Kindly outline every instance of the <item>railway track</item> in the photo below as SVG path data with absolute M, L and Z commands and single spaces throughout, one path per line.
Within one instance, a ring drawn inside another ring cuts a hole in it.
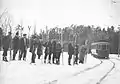
M 90 70 L 95 68 L 99 66 L 104 62 L 100 60 L 100 63 L 93 66 L 85 69 L 72 75 L 73 76 L 71 77 L 76 76 L 80 74 Z M 57 84 L 58 80 L 55 80 L 51 81 L 48 83 L 46 84 Z M 70 77 L 69 76 L 69 78 L 70 78 Z
M 68 79 L 74 76 L 76 76 L 83 73 L 93 69 L 99 66 L 104 62 L 102 61 L 99 59 L 97 59 L 101 62 L 100 63 L 95 65 L 91 67 L 89 67 L 85 69 L 74 74 L 70 77 Z M 52 80 L 54 81 L 48 81 L 50 82 L 45 84 L 57 84 L 58 80 Z
M 93 66 L 85 69 L 81 71 L 74 74 L 73 76 L 76 76 L 80 74 L 93 69 L 99 66 L 104 62 L 100 60 L 100 63 Z
M 102 64 L 103 64 L 105 60 L 99 59 L 101 62 L 98 64 L 92 67 L 84 69 L 83 71 L 78 72 L 73 75 L 73 77 L 84 73 L 85 72 L 92 70 L 98 67 Z M 109 60 L 112 64 L 111 69 L 110 67 L 109 71 L 106 72 L 105 75 L 104 75 L 98 80 L 99 81 L 94 84 L 98 84 L 102 84 L 101 83 L 108 75 L 115 67 L 115 62 L 113 62 L 113 61 L 109 59 Z M 119 60 L 120 62 L 120 59 L 115 58 L 111 58 L 114 59 Z M 52 83 L 51 82 L 51 84 L 52 84 Z
M 113 64 L 110 70 L 104 75 L 100 78 L 100 80 L 95 84 L 100 84 L 108 75 L 115 67 L 115 62 L 114 62 L 110 60 L 109 61 Z
M 68 78 L 66 80 L 74 76 L 76 76 L 80 74 L 93 69 L 99 66 L 104 62 L 100 60 L 100 63 L 95 65 L 91 67 L 89 67 L 85 69 L 74 74 Z M 43 84 L 57 84 L 58 80 L 53 80 L 51 81 L 47 81 Z
M 115 67 L 115 62 L 114 62 L 111 60 L 110 60 L 113 64 L 113 65 L 109 71 L 102 77 L 101 78 L 96 84 L 101 84 L 101 83 L 109 74 Z M 110 58 L 110 59 L 114 59 L 120 61 L 120 59 L 116 58 Z
M 89 71 L 100 66 L 102 63 L 103 65 L 103 61 L 105 60 L 98 59 L 100 60 L 100 63 L 95 65 L 91 67 L 89 67 L 85 69 L 74 74 L 70 77 L 66 79 L 66 80 L 70 78 L 84 73 L 85 72 Z M 108 72 L 107 70 L 107 73 L 100 78 L 96 84 L 101 84 L 101 83 L 109 74 L 115 67 L 115 62 L 113 62 L 113 61 L 109 59 L 109 60 L 112 64 L 112 66 Z M 50 81 L 44 84 L 57 84 L 58 80 L 54 80 Z M 115 59 L 119 61 L 120 61 L 120 59 L 115 58 L 111 58 L 111 59 Z

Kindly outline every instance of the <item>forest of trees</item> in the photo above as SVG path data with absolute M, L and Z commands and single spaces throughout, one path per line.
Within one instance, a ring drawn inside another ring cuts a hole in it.
M 50 40 L 55 39 L 59 41 L 61 41 L 61 38 L 64 45 L 65 44 L 69 42 L 69 41 L 74 43 L 75 44 L 84 45 L 86 40 L 89 40 L 87 41 L 91 44 L 93 42 L 97 42 L 101 40 L 106 40 L 104 41 L 110 42 L 111 46 L 111 53 L 117 53 L 119 45 L 119 31 L 115 31 L 113 26 L 109 27 L 111 28 L 108 27 L 106 31 L 105 28 L 101 29 L 100 27 L 95 28 L 90 26 L 79 25 L 81 26 L 74 26 L 66 27 L 62 29 L 63 28 L 53 28 L 46 31 L 48 32 L 43 31 L 39 34 L 38 35 L 36 34 L 40 39 L 43 39 L 43 41 L 48 41 L 48 39 Z M 2 40 L 2 36 L 3 38 L 5 34 L 4 33 L 2 28 L 0 28 L 0 40 Z M 0 45 L 2 44 L 1 42 L 3 41 L 0 41 Z M 62 39 L 61 37 L 62 35 Z
M 114 27 L 112 26 L 107 28 L 107 29 L 99 27 L 90 26 L 78 25 L 80 26 L 72 25 L 73 26 L 62 28 L 64 29 L 58 28 L 52 28 L 51 30 L 47 30 L 49 31 L 49 34 L 45 33 L 47 34 L 44 33 L 43 38 L 44 38 L 48 39 L 46 38 L 48 35 L 49 39 L 54 39 L 54 38 L 61 41 L 61 35 L 62 37 L 63 44 L 67 44 L 70 40 L 71 41 L 75 44 L 84 45 L 86 40 L 88 40 L 89 44 L 94 43 L 92 42 L 97 42 L 101 40 L 109 42 L 111 45 L 110 44 L 111 48 L 111 53 L 116 53 L 118 52 L 119 42 L 119 31 L 115 31 Z

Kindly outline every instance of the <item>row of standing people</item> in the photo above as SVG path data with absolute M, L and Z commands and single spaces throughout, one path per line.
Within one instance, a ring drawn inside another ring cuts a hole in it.
M 82 63 L 83 65 L 85 58 L 85 57 L 87 53 L 87 46 L 85 45 L 80 46 L 76 44 L 74 45 L 71 43 L 69 43 L 68 46 L 68 56 L 69 54 L 68 60 L 68 64 L 71 65 L 71 60 L 73 56 L 73 64 L 75 64 Z
M 19 50 L 19 59 L 20 61 L 23 57 L 23 60 L 26 60 L 26 55 L 29 42 L 29 41 L 26 36 L 26 33 L 25 35 L 24 33 L 22 38 L 19 38 L 19 34 L 18 31 L 13 39 L 12 40 L 11 33 L 10 31 L 6 37 L 5 35 L 2 41 L 3 49 L 3 61 L 4 61 L 8 62 L 7 57 L 7 52 L 10 48 L 10 56 L 11 54 L 11 49 L 13 49 L 13 56 L 9 59 L 15 60 L 16 55 Z
M 10 48 L 10 53 L 12 48 L 13 52 L 13 54 L 10 58 L 11 60 L 15 60 L 16 59 L 16 55 L 19 51 L 19 55 L 18 60 L 22 60 L 22 58 L 25 62 L 26 60 L 26 58 L 27 50 L 29 46 L 29 44 L 31 44 L 30 47 L 30 52 L 32 52 L 32 56 L 31 61 L 33 64 L 34 62 L 35 53 L 34 52 L 36 48 L 34 47 L 39 47 L 37 49 L 38 59 L 39 59 L 41 54 L 40 54 L 42 50 L 42 46 L 40 41 L 36 42 L 38 41 L 34 41 L 37 40 L 32 37 L 31 42 L 30 41 L 27 37 L 27 34 L 23 34 L 23 38 L 22 36 L 20 39 L 18 31 L 13 39 L 11 37 L 11 33 L 10 31 L 6 37 L 5 35 L 2 41 L 3 49 L 3 61 L 4 61 L 8 62 L 7 57 L 7 52 Z
M 32 53 L 31 62 L 31 63 L 35 63 L 36 55 L 36 54 L 38 55 L 38 59 L 40 59 L 41 55 L 43 55 L 43 45 L 45 48 L 44 54 L 45 53 L 44 59 L 44 63 L 46 63 L 47 59 L 48 56 L 48 63 L 52 63 L 51 62 L 54 64 L 60 64 L 60 57 L 63 49 L 60 43 L 61 42 L 54 41 L 56 40 L 45 42 L 47 43 L 43 44 L 40 39 L 38 41 L 37 37 L 33 36 L 31 40 L 30 50 L 28 50 Z M 26 56 L 28 47 L 29 45 L 29 41 L 26 37 L 26 33 L 25 35 L 24 33 L 22 38 L 19 38 L 19 33 L 17 32 L 15 36 L 12 40 L 13 44 L 13 53 L 12 60 L 15 60 L 16 55 L 18 52 L 19 50 L 19 59 L 20 61 L 23 57 L 23 60 L 26 60 Z M 71 65 L 71 61 L 73 54 L 74 56 L 74 64 L 77 64 L 78 62 L 79 59 L 79 63 L 83 63 L 85 54 L 86 54 L 86 49 L 85 47 L 81 47 L 80 51 L 79 49 L 79 46 L 77 45 L 73 46 L 70 42 L 68 45 L 68 56 L 69 54 L 68 60 L 68 64 Z M 8 35 L 4 37 L 3 42 L 3 51 L 4 49 L 3 55 L 3 59 L 4 61 L 8 61 L 7 58 L 7 52 L 9 48 L 11 43 L 10 38 L 11 40 L 10 36 L 11 34 L 10 31 Z M 53 55 L 52 58 L 51 60 L 51 55 Z M 37 54 L 36 52 L 37 50 Z M 80 55 L 79 53 L 80 52 Z M 78 56 L 79 55 L 81 56 Z
M 51 41 L 44 42 L 46 43 L 43 45 L 45 48 L 44 54 L 45 53 L 44 59 L 44 63 L 48 63 L 47 62 L 51 64 L 51 62 L 54 64 L 60 64 L 60 58 L 61 54 L 63 51 L 63 46 L 62 48 L 61 43 L 55 40 Z M 74 64 L 82 63 L 83 65 L 85 57 L 87 53 L 87 46 L 85 45 L 80 46 L 76 44 L 76 45 L 71 44 L 73 43 L 69 43 L 68 46 L 68 56 L 69 54 L 68 60 L 68 64 L 71 65 L 71 61 L 72 57 L 74 57 L 73 61 L 73 65 Z M 41 48 L 40 47 L 41 51 L 38 51 L 37 49 L 37 54 L 39 58 L 41 55 L 42 55 L 42 51 L 43 49 Z M 33 54 L 34 56 L 33 57 L 33 61 L 34 59 L 33 63 L 35 63 L 35 59 L 36 55 L 34 50 Z M 35 40 L 32 46 L 35 46 L 36 44 Z M 34 48 L 32 47 L 29 49 L 31 50 Z M 52 54 L 52 58 L 51 60 L 51 56 Z M 38 53 L 40 53 L 40 56 L 39 55 Z M 48 56 L 48 61 L 47 59 Z M 35 48 L 37 48 L 36 46 Z M 42 44 L 41 45 L 42 47 Z
M 53 64 L 58 64 L 59 66 L 60 62 L 60 57 L 63 50 L 63 47 L 62 47 L 60 42 L 56 41 L 57 40 L 49 41 L 45 42 L 45 44 L 39 43 L 40 46 L 37 47 L 37 44 L 35 38 L 36 38 L 36 36 L 33 40 L 31 47 L 30 46 L 30 52 L 32 53 L 32 61 L 33 59 L 32 63 L 35 63 L 35 59 L 36 55 L 35 52 L 37 48 L 37 54 L 40 60 L 40 56 L 42 55 L 42 50 L 43 50 L 42 46 L 46 47 L 45 48 L 44 54 L 45 52 L 44 59 L 44 63 L 50 63 L 50 65 L 52 61 Z M 72 43 L 69 43 L 68 46 L 68 56 L 69 54 L 68 60 L 68 64 L 71 65 L 71 61 L 72 57 L 74 57 L 73 62 L 73 64 L 83 63 L 82 64 L 84 63 L 85 56 L 87 53 L 87 47 L 84 45 L 80 46 L 76 44 L 77 45 L 73 45 Z M 33 52 L 31 52 L 32 51 L 33 49 Z M 52 56 L 52 60 L 51 58 Z M 47 59 L 48 57 L 48 61 Z
M 36 53 L 38 55 L 38 59 L 40 59 L 41 55 L 43 55 L 43 45 L 45 47 L 44 54 L 45 54 L 44 57 L 44 63 L 48 63 L 47 62 L 51 64 L 51 63 L 56 64 L 60 64 L 60 57 L 62 50 L 62 48 L 60 42 L 55 41 L 57 40 L 50 41 L 46 41 L 48 42 L 42 43 L 40 40 L 38 44 L 36 36 L 34 36 L 31 42 L 30 51 L 32 54 L 32 59 L 31 63 L 35 63 Z M 48 61 L 47 59 L 48 57 Z
M 28 49 L 30 43 L 30 46 L 30 50 L 28 50 L 32 53 L 31 62 L 31 63 L 35 63 L 36 54 L 38 55 L 38 59 L 40 59 L 41 55 L 43 55 L 43 45 L 45 48 L 44 54 L 45 53 L 44 59 L 44 63 L 46 63 L 46 60 L 48 56 L 49 62 L 50 64 L 51 62 L 51 56 L 53 53 L 53 57 L 52 59 L 53 63 L 59 64 L 60 56 L 62 48 L 61 47 L 60 43 L 56 43 L 56 41 L 55 40 L 51 42 L 52 41 L 46 42 L 44 45 L 41 40 L 42 39 L 39 39 L 35 36 L 34 35 L 30 41 L 29 43 L 29 41 L 26 36 L 28 35 L 25 34 L 24 33 L 22 38 L 19 37 L 19 35 L 18 31 L 13 39 L 11 37 L 11 32 L 9 32 L 7 36 L 4 37 L 2 42 L 3 44 L 3 61 L 4 61 L 8 62 L 7 57 L 7 52 L 11 47 L 11 43 L 12 45 L 13 53 L 12 60 L 15 60 L 16 56 L 16 55 L 18 52 L 19 50 L 19 55 L 18 60 L 21 60 L 23 57 L 23 60 L 26 60 L 27 49 Z M 37 50 L 37 54 L 36 52 Z

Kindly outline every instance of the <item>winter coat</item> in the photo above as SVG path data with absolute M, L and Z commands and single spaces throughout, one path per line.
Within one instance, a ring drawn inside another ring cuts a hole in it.
M 74 53 L 74 49 L 71 43 L 69 43 L 68 46 L 68 53 L 69 55 L 73 55 Z
M 61 53 L 62 47 L 61 49 L 61 44 L 59 42 L 56 46 L 56 53 Z
M 56 41 L 53 41 L 52 44 L 52 53 L 56 53 Z
M 9 36 L 5 36 L 3 39 L 3 43 L 2 41 L 3 45 L 3 49 L 9 49 L 11 47 L 11 43 L 12 37 L 8 35 Z
M 43 53 L 43 47 L 42 42 L 39 41 L 37 48 L 37 55 L 42 55 Z
M 46 42 L 45 45 L 45 49 L 44 53 L 49 54 L 49 49 L 48 42 Z
M 27 38 L 25 38 L 26 40 L 26 44 L 24 41 L 24 38 L 21 38 L 20 41 L 20 50 L 26 50 L 28 47 L 28 43 L 29 43 Z
M 83 45 L 82 45 L 79 50 L 80 51 L 79 54 L 79 60 L 84 61 L 84 58 L 86 54 L 87 48 Z
M 48 43 L 49 51 L 50 55 L 52 52 L 52 43 L 50 41 Z
M 78 55 L 79 54 L 79 50 L 77 49 L 79 49 L 78 45 L 75 45 L 74 51 L 74 55 Z
M 19 49 L 19 37 L 17 36 L 16 35 L 13 39 L 13 49 Z
M 31 53 L 35 53 L 37 46 L 37 41 L 35 40 L 31 40 L 30 51 Z

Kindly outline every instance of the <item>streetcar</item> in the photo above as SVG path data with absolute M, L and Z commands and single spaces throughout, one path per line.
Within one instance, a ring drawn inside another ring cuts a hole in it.
M 108 59 L 109 58 L 110 48 L 110 43 L 106 42 L 96 42 L 91 44 L 91 49 L 92 55 L 98 58 L 104 58 Z

